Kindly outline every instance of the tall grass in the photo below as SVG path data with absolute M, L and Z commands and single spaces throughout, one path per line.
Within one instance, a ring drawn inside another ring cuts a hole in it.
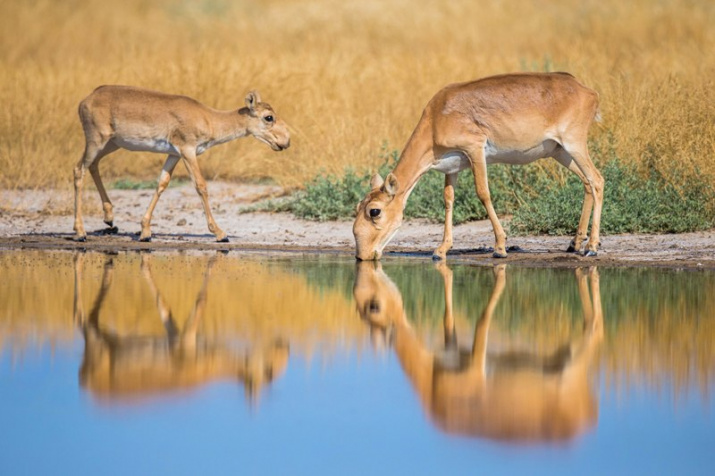
M 348 168 L 377 168 L 383 142 L 399 148 L 406 141 L 428 99 L 445 84 L 505 72 L 523 70 L 567 70 L 600 93 L 604 124 L 592 131 L 595 138 L 610 131 L 618 156 L 675 182 L 715 181 L 715 54 L 715 3 L 695 1 L 560 0 L 545 2 L 455 0 L 450 2 L 391 0 L 266 0 L 259 2 L 224 0 L 126 0 L 118 3 L 105 0 L 7 0 L 0 9 L 0 187 L 71 187 L 71 169 L 82 153 L 83 137 L 76 111 L 78 102 L 100 84 L 123 83 L 188 95 L 216 108 L 228 109 L 241 106 L 246 91 L 256 87 L 292 127 L 293 147 L 280 154 L 251 139 L 215 148 L 200 159 L 206 178 L 237 180 L 269 177 L 287 188 L 297 188 L 320 171 L 337 174 Z M 106 159 L 101 168 L 108 179 L 127 176 L 140 180 L 156 179 L 164 158 L 156 154 L 119 152 Z

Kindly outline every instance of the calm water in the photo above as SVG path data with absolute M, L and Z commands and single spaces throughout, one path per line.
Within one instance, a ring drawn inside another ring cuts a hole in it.
M 0 251 L 0 474 L 336 474 L 598 473 L 712 474 L 715 469 L 715 273 L 644 269 L 529 269 L 507 266 L 481 267 L 455 263 L 437 266 L 427 261 L 388 259 L 378 266 L 342 258 L 243 254 L 120 254 Z

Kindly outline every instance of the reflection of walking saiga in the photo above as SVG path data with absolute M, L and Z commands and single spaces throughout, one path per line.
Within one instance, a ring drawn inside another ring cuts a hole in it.
M 504 290 L 506 275 L 505 264 L 494 268 L 496 281 L 488 302 L 476 326 L 471 349 L 460 349 L 457 343 L 452 308 L 452 271 L 443 263 L 437 266 L 445 281 L 445 311 L 444 318 L 445 348 L 443 352 L 435 352 L 427 348 L 419 339 L 406 316 L 400 292 L 378 264 L 363 261 L 358 264 L 354 293 L 361 317 L 367 321 L 373 332 L 388 331 L 396 354 L 430 418 L 445 432 L 510 441 L 542 441 L 571 439 L 596 423 L 597 403 L 589 382 L 589 367 L 602 339 L 603 331 L 598 272 L 595 268 L 575 270 L 584 316 L 583 336 L 574 339 L 553 355 L 548 356 L 512 351 L 495 354 L 487 352 L 488 333 L 493 313 Z
M 249 397 L 254 398 L 258 396 L 262 387 L 284 372 L 289 354 L 287 343 L 273 342 L 266 346 L 242 352 L 224 344 L 208 342 L 199 336 L 199 325 L 205 312 L 208 285 L 217 256 L 211 257 L 207 264 L 202 284 L 191 313 L 181 329 L 177 326 L 170 307 L 156 286 L 151 269 L 151 257 L 147 254 L 142 255 L 142 273 L 155 300 L 159 315 L 166 331 L 165 336 L 153 336 L 139 335 L 121 336 L 100 325 L 100 313 L 113 278 L 113 259 L 108 256 L 105 262 L 101 286 L 89 315 L 85 315 L 82 303 L 82 278 L 84 254 L 79 252 L 75 257 L 75 278 L 74 315 L 85 339 L 85 350 L 80 375 L 80 383 L 97 396 L 121 399 L 159 394 L 194 387 L 213 380 L 236 379 L 243 382 Z

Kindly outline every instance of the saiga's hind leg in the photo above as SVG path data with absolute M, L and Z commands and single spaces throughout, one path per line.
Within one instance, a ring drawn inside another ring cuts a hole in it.
M 89 170 L 102 201 L 104 217 L 103 221 L 108 225 L 108 228 L 103 231 L 106 234 L 115 234 L 118 232 L 118 228 L 113 224 L 113 207 L 102 181 L 99 170 L 99 164 L 101 159 L 108 154 L 117 150 L 117 146 L 110 142 L 105 147 L 101 156 L 99 156 L 93 161 L 89 167 Z
M 593 214 L 589 239 L 583 252 L 583 256 L 596 256 L 600 242 L 600 223 L 603 204 L 604 184 L 604 179 L 593 163 L 589 155 L 585 138 L 581 141 L 565 142 L 561 145 L 572 158 L 578 168 L 582 173 L 593 197 Z M 588 201 L 588 193 L 584 201 L 584 212 Z M 587 224 L 588 218 L 584 218 L 582 213 L 581 223 L 585 220 Z
M 591 187 L 586 177 L 581 171 L 574 161 L 572 156 L 562 148 L 560 147 L 554 156 L 555 160 L 578 176 L 584 186 L 584 198 L 581 215 L 575 237 L 571 241 L 566 252 L 580 252 L 583 243 L 587 238 L 588 226 L 593 208 L 594 198 Z
M 89 168 L 94 178 L 95 173 L 91 169 L 97 169 L 96 173 L 98 178 L 98 170 L 95 164 L 103 157 L 117 149 L 115 145 L 108 142 L 100 142 L 91 140 L 87 140 L 84 153 L 82 157 L 78 162 L 74 169 L 75 209 L 74 229 L 76 241 L 86 241 L 86 232 L 84 228 L 82 216 L 82 193 L 84 176 L 87 169 Z M 103 186 L 100 181 L 97 186 L 102 198 L 103 204 L 109 201 Z M 106 210 L 109 209 L 111 215 L 111 203 L 109 203 L 109 208 L 105 207 L 105 222 L 107 217 Z M 97 184 L 97 178 L 94 183 Z

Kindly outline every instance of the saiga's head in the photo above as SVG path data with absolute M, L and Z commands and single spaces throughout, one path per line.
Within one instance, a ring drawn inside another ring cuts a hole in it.
M 371 190 L 357 207 L 357 213 L 353 227 L 353 232 L 356 244 L 356 259 L 361 260 L 379 260 L 384 248 L 402 224 L 403 216 L 403 202 L 396 198 L 399 188 L 398 179 L 390 172 L 384 181 L 380 175 L 373 176 L 371 183 Z
M 289 147 L 290 143 L 290 134 L 287 126 L 285 122 L 277 117 L 276 113 L 268 103 L 263 103 L 258 92 L 254 90 L 248 93 L 245 99 L 246 104 L 246 108 L 242 108 L 238 113 L 245 113 L 248 118 L 247 128 L 249 133 L 259 140 L 267 144 L 275 151 L 281 151 Z

